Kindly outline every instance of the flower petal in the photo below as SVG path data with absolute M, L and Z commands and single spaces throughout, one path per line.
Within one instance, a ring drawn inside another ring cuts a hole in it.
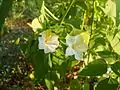
M 78 60 L 83 60 L 83 53 L 76 53 L 75 55 L 75 59 Z
M 49 30 L 45 30 L 47 31 L 43 31 L 41 34 L 44 39 L 47 39 L 53 36 L 53 33 Z
M 50 37 L 47 41 L 48 46 L 50 44 L 51 46 L 51 44 L 55 45 L 59 45 L 58 36 L 54 36 Z
M 42 26 L 39 21 L 38 18 L 34 18 L 36 19 L 33 19 L 32 23 L 32 27 L 36 29 L 40 28 L 41 30 L 42 28 Z
M 86 52 L 87 50 L 87 44 L 85 43 L 83 43 L 79 45 L 74 48 L 76 52 L 80 52 L 78 53 L 82 52 Z
M 53 33 L 49 30 L 45 30 L 47 31 L 43 31 L 43 32 L 39 34 L 42 35 L 42 42 L 40 44 L 42 43 L 43 47 L 45 53 L 54 52 L 55 50 L 59 45 L 58 36 Z M 41 38 L 40 39 L 41 41 Z M 41 45 L 41 47 L 42 47 L 42 46 Z
M 44 42 L 43 44 L 44 41 L 42 37 L 38 37 L 38 43 L 39 41 L 38 46 L 39 49 L 44 49 Z
M 65 52 L 66 56 L 74 55 L 75 54 L 74 50 L 70 47 L 69 46 L 66 50 L 66 54 Z
M 81 35 L 77 35 L 75 38 L 75 44 L 79 44 L 77 45 L 84 43 L 84 40 L 82 36 Z
M 69 45 L 74 43 L 75 41 L 75 36 L 71 36 L 67 35 L 66 38 L 66 43 Z
M 53 45 L 49 46 L 46 45 L 44 49 L 44 52 L 47 53 L 51 52 L 55 52 L 55 48 L 56 49 Z

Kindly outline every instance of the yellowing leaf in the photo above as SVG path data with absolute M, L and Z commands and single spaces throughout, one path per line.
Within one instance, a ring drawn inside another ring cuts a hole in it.
M 29 23 L 27 23 L 33 30 L 35 33 L 37 30 L 38 29 L 42 29 L 43 27 L 40 22 L 38 18 L 37 18 L 33 19 L 33 20 L 31 24 Z
M 16 45 L 18 45 L 20 41 L 20 38 L 17 38 L 17 40 L 15 42 Z
M 117 33 L 117 34 L 113 39 L 113 35 L 108 35 L 107 37 L 113 49 L 116 53 L 120 54 L 120 33 Z
M 112 0 L 108 0 L 106 4 L 105 12 L 108 16 L 115 17 L 116 17 L 116 5 L 115 1 Z
M 34 73 L 33 71 L 30 75 L 29 73 L 29 77 L 32 79 L 36 78 L 34 77 Z

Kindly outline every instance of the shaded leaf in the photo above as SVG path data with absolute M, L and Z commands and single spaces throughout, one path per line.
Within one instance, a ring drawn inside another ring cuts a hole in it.
M 97 90 L 107 90 L 105 89 L 110 90 L 117 90 L 118 84 L 117 80 L 115 79 L 109 78 L 111 79 L 107 78 L 99 82 L 96 88 L 94 89 Z
M 64 76 L 67 70 L 68 64 L 67 60 L 63 62 L 59 67 L 59 72 L 61 76 Z
M 111 65 L 111 69 L 115 72 L 114 73 L 120 76 L 120 61 L 119 61 L 115 62 L 115 63 Z
M 4 23 L 5 19 L 8 15 L 9 11 L 12 7 L 13 1 L 15 0 L 3 0 L 0 8 L 0 31 Z M 7 7 L 6 8 L 6 6 L 7 6 Z
M 79 74 L 79 75 L 88 76 L 100 76 L 104 74 L 105 72 L 106 74 L 107 69 L 107 65 L 105 61 L 106 60 L 100 59 L 96 59 L 98 60 L 95 60 L 88 64 Z
M 80 24 L 82 24 L 82 23 L 81 19 L 71 19 L 67 20 L 64 22 L 72 24 L 74 27 L 79 28 L 80 28 Z
M 89 90 L 89 83 L 84 83 L 84 89 L 82 90 Z
M 80 81 L 76 79 L 71 81 L 70 90 L 80 90 L 80 86 L 81 87 L 79 82 Z

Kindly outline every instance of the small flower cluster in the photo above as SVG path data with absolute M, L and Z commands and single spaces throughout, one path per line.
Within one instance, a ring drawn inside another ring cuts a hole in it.
M 73 36 L 71 35 L 67 35 L 66 38 L 66 42 L 68 46 L 66 49 L 65 55 L 67 56 L 71 56 L 74 55 L 75 57 L 75 59 L 80 60 L 84 59 L 83 58 L 83 52 L 86 52 L 87 50 L 87 44 L 84 42 L 87 41 L 82 38 L 85 37 L 81 34 L 82 35 L 78 34 Z M 40 33 L 40 35 L 42 36 L 38 37 L 38 41 L 39 41 L 38 47 L 41 51 L 42 48 L 44 50 L 44 54 L 45 53 L 55 52 L 56 48 L 60 45 L 59 44 L 58 38 L 60 38 L 55 34 L 49 30 L 47 30 Z M 43 29 L 43 28 L 42 24 L 39 24 L 44 22 L 44 18 L 43 15 L 39 15 L 41 16 L 39 18 L 35 18 L 30 25 L 30 23 L 27 24 L 31 27 L 32 27 L 33 31 L 36 32 L 37 32 L 37 29 Z
M 80 35 L 73 36 L 67 35 L 66 38 L 66 42 L 68 46 L 66 49 L 66 53 L 65 54 L 66 56 L 70 56 L 75 55 L 75 59 L 80 60 L 83 58 L 83 52 L 86 52 L 87 48 L 87 45 L 84 41 L 83 37 L 79 34 Z M 41 37 L 38 37 L 39 42 L 38 47 L 40 49 L 44 49 L 45 54 L 46 53 L 55 52 L 56 49 L 59 45 L 58 36 L 53 33 L 49 30 L 45 30 L 47 31 L 42 31 L 44 32 L 40 33 Z

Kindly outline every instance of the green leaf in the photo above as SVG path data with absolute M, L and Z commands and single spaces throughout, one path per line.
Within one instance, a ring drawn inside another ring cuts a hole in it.
M 107 36 L 108 39 L 114 51 L 118 54 L 120 54 L 120 33 L 117 33 L 116 36 L 111 35 L 111 34 Z M 114 38 L 113 39 L 113 37 L 114 37 Z
M 88 7 L 85 2 L 87 0 L 76 0 L 76 5 L 78 5 L 84 9 L 87 10 L 88 8 Z
M 45 79 L 46 87 L 47 85 L 48 90 L 53 90 L 52 87 L 53 89 L 53 85 L 51 80 Z
M 16 39 L 15 43 L 17 46 L 20 42 L 20 38 L 17 38 L 17 41 Z
M 104 74 L 105 72 L 106 74 L 107 69 L 107 65 L 105 61 L 106 60 L 100 59 L 96 59 L 98 60 L 95 60 L 88 64 L 79 74 L 79 75 L 88 76 L 100 76 Z
M 107 90 L 105 89 L 110 90 L 117 90 L 118 84 L 117 80 L 112 78 L 108 79 L 110 78 L 107 78 L 99 82 L 96 88 L 94 89 L 97 90 Z
M 12 7 L 13 1 L 15 0 L 3 0 L 1 5 L 0 8 L 0 31 L 4 23 L 5 19 L 8 15 L 9 11 Z M 7 6 L 7 7 L 6 8 L 6 6 Z
M 83 90 L 89 90 L 89 83 L 84 83 L 84 86 Z
M 30 55 L 28 55 L 30 60 L 31 60 L 35 71 L 35 78 L 39 81 L 41 78 L 45 77 L 45 76 L 49 69 L 48 58 L 48 54 L 45 54 L 43 50 L 38 50 L 38 40 L 34 40 L 33 42 L 32 40 L 30 47 L 29 46 L 30 51 L 29 49 L 27 53 Z
M 79 80 L 75 79 L 76 80 L 72 80 L 70 86 L 70 90 L 80 90 L 80 85 Z
M 120 23 L 120 0 L 116 0 L 116 21 L 117 27 Z
M 100 51 L 96 52 L 99 53 L 97 54 L 103 58 L 116 58 L 120 56 L 117 54 L 117 53 L 109 51 Z
M 101 45 L 105 46 L 106 44 L 106 39 L 105 41 L 104 37 L 97 37 L 96 39 L 95 37 L 94 44 L 92 47 L 93 48 L 99 48 L 97 47 Z
M 115 62 L 115 63 L 111 65 L 111 69 L 112 69 L 114 73 L 120 76 L 120 61 L 119 61 Z
M 98 55 L 110 64 L 114 63 L 117 58 L 120 58 L 120 54 L 119 56 L 116 52 L 106 51 L 107 50 L 104 51 L 100 51 L 96 52 Z
M 35 72 L 35 76 L 37 79 L 38 80 L 42 79 L 41 78 L 45 77 L 45 76 L 48 71 L 49 66 L 48 63 L 48 59 L 47 55 L 44 54 L 44 51 L 37 51 L 33 57 L 33 65 Z
M 67 60 L 63 62 L 59 67 L 59 72 L 61 76 L 64 76 L 66 72 L 68 67 L 68 63 Z
M 72 6 L 66 17 L 70 17 L 69 16 L 75 17 L 77 12 L 77 7 L 74 6 L 73 8 Z
M 82 24 L 82 20 L 80 19 L 68 19 L 70 20 L 65 20 L 66 23 L 69 23 L 73 25 L 74 27 L 79 28 L 80 28 L 80 24 Z

